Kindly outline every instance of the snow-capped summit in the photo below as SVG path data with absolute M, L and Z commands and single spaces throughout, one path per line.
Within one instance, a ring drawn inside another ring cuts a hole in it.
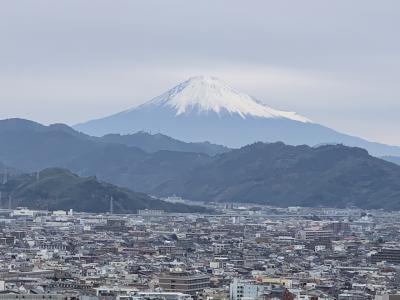
M 273 118 L 284 118 L 302 122 L 309 122 L 308 119 L 293 112 L 282 111 L 273 109 L 259 102 L 250 96 L 240 92 L 231 87 L 216 77 L 206 76 L 199 76 L 190 78 L 161 95 L 140 106 L 127 111 L 128 112 L 138 109 L 156 107 L 166 107 L 174 109 L 177 116 L 191 113 L 204 114 L 215 113 L 219 115 L 225 113 L 232 115 L 236 114 L 243 118 L 250 117 Z
M 190 78 L 157 97 L 131 109 L 99 119 L 76 125 L 74 128 L 85 133 L 96 136 L 100 136 L 111 133 L 124 134 L 130 134 L 140 131 L 155 133 L 161 133 L 186 142 L 202 142 L 206 141 L 231 147 L 239 147 L 259 141 L 266 142 L 273 142 L 280 141 L 293 145 L 300 145 L 307 144 L 313 146 L 317 144 L 338 143 L 365 148 L 375 155 L 389 155 L 396 152 L 388 146 L 365 141 L 359 138 L 343 134 L 310 121 L 306 118 L 295 113 L 277 110 L 269 107 L 250 96 L 236 90 L 215 77 L 201 76 Z
M 128 134 L 140 131 L 157 132 L 188 142 L 207 141 L 231 147 L 237 147 L 258 141 L 281 141 L 297 143 L 302 143 L 306 134 L 299 134 L 297 129 L 306 127 L 315 124 L 306 118 L 293 112 L 281 111 L 269 107 L 252 97 L 236 90 L 217 78 L 209 76 L 198 76 L 190 78 L 158 96 L 145 103 L 113 115 L 73 126 L 78 130 L 91 135 L 99 136 L 111 133 Z

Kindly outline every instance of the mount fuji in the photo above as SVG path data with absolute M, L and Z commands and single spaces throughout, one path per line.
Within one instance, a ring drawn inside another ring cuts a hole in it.
M 322 144 L 342 144 L 364 148 L 374 155 L 379 156 L 389 155 L 400 156 L 400 147 L 386 145 L 372 142 L 356 137 L 340 133 L 336 131 L 316 123 L 294 112 L 282 111 L 271 108 L 252 97 L 236 90 L 215 77 L 202 76 L 191 78 L 157 97 L 143 104 L 122 112 L 103 118 L 76 125 L 73 129 L 95 136 L 101 136 L 112 133 L 129 134 L 139 131 L 159 132 L 187 142 L 207 141 L 235 148 L 260 141 L 265 142 L 272 142 L 281 141 L 287 144 L 296 145 L 307 144 L 312 146 Z

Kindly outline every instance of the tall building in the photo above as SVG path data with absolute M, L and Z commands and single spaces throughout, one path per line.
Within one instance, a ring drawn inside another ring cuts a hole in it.
M 230 300 L 255 299 L 257 299 L 263 295 L 264 291 L 264 287 L 261 285 L 256 284 L 254 281 L 248 280 L 244 280 L 236 278 L 234 278 L 230 285 Z
M 307 230 L 303 230 L 298 233 L 298 238 L 302 240 L 308 241 L 319 240 L 329 239 L 330 240 L 334 238 L 334 233 L 330 230 L 313 230 L 305 229 Z
M 394 264 L 399 265 L 400 265 L 400 249 L 382 249 L 377 253 L 371 256 L 371 259 L 372 263 L 383 262 L 383 261 Z
M 325 228 L 327 230 L 332 232 L 336 235 L 341 233 L 346 234 L 348 234 L 350 231 L 350 226 L 348 222 L 344 222 L 339 221 L 335 222 L 332 222 L 328 224 Z
M 159 277 L 159 285 L 164 291 L 169 292 L 179 292 L 192 295 L 196 295 L 197 293 L 201 292 L 206 288 L 210 287 L 210 279 L 209 275 L 187 272 L 189 271 L 177 270 L 171 270 L 170 272 L 161 274 Z
M 154 210 L 144 209 L 142 210 L 138 210 L 138 215 L 143 216 L 160 216 L 165 214 L 165 211 L 161 210 Z

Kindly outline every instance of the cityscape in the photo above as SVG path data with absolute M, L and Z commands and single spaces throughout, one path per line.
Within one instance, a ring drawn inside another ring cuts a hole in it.
M 141 210 L 132 215 L 78 213 L 71 211 L 40 211 L 21 208 L 1 211 L 1 264 L 0 299 L 211 299 L 340 299 L 393 299 L 400 282 L 400 239 L 398 233 L 400 225 L 400 213 L 396 212 L 307 208 L 296 207 L 282 208 L 243 204 L 214 204 L 215 214 L 173 214 L 158 210 Z

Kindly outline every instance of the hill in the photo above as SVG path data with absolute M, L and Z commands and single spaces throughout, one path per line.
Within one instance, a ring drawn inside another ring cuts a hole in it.
M 83 153 L 90 152 L 101 146 L 100 143 L 91 140 L 85 135 L 79 133 L 64 125 L 55 125 L 45 126 L 31 121 L 20 119 L 9 119 L 0 121 L 0 145 L 0 161 L 9 166 L 15 167 L 24 171 L 35 171 L 50 167 L 63 166 L 63 163 Z
M 72 209 L 76 211 L 102 213 L 110 211 L 110 199 L 113 198 L 114 213 L 134 213 L 141 209 L 161 209 L 170 212 L 202 212 L 206 211 L 203 207 L 191 206 L 180 204 L 174 204 L 150 197 L 142 193 L 138 193 L 103 182 L 98 181 L 95 177 L 80 177 L 67 170 L 59 168 L 50 168 L 34 174 L 24 174 L 13 177 L 5 184 L 0 184 L 0 189 L 5 197 L 7 203 L 1 203 L 3 208 L 8 205 L 8 195 L 12 195 L 12 201 L 13 207 L 23 206 L 34 209 L 65 210 Z
M 147 152 L 152 153 L 162 150 L 185 152 L 201 153 L 213 156 L 230 151 L 229 148 L 219 145 L 206 142 L 188 143 L 180 141 L 159 133 L 153 134 L 141 131 L 133 134 L 124 135 L 116 134 L 109 134 L 100 138 L 101 141 L 109 143 L 121 144 L 127 146 L 139 148 Z
M 68 167 L 69 161 L 77 162 L 81 156 L 85 156 L 95 153 L 106 151 L 109 146 L 114 144 L 114 148 L 132 155 L 140 153 L 144 156 L 146 151 L 153 152 L 168 150 L 198 153 L 203 153 L 211 155 L 228 151 L 230 150 L 225 147 L 208 143 L 185 143 L 163 135 L 157 134 L 153 135 L 145 133 L 139 133 L 125 136 L 121 135 L 111 135 L 100 138 L 82 134 L 63 124 L 56 124 L 45 126 L 38 123 L 22 119 L 9 119 L 0 121 L 0 161 L 9 166 L 12 166 L 25 171 L 35 171 L 50 167 Z
M 371 156 L 365 150 L 358 148 L 351 148 L 340 145 L 330 145 L 314 148 L 306 146 L 288 146 L 281 143 L 267 144 L 257 143 L 216 157 L 211 163 L 197 169 L 179 185 L 182 195 L 194 199 L 201 200 L 250 202 L 268 204 L 279 206 L 299 206 L 352 207 L 369 208 L 400 209 L 400 167 L 396 165 Z

